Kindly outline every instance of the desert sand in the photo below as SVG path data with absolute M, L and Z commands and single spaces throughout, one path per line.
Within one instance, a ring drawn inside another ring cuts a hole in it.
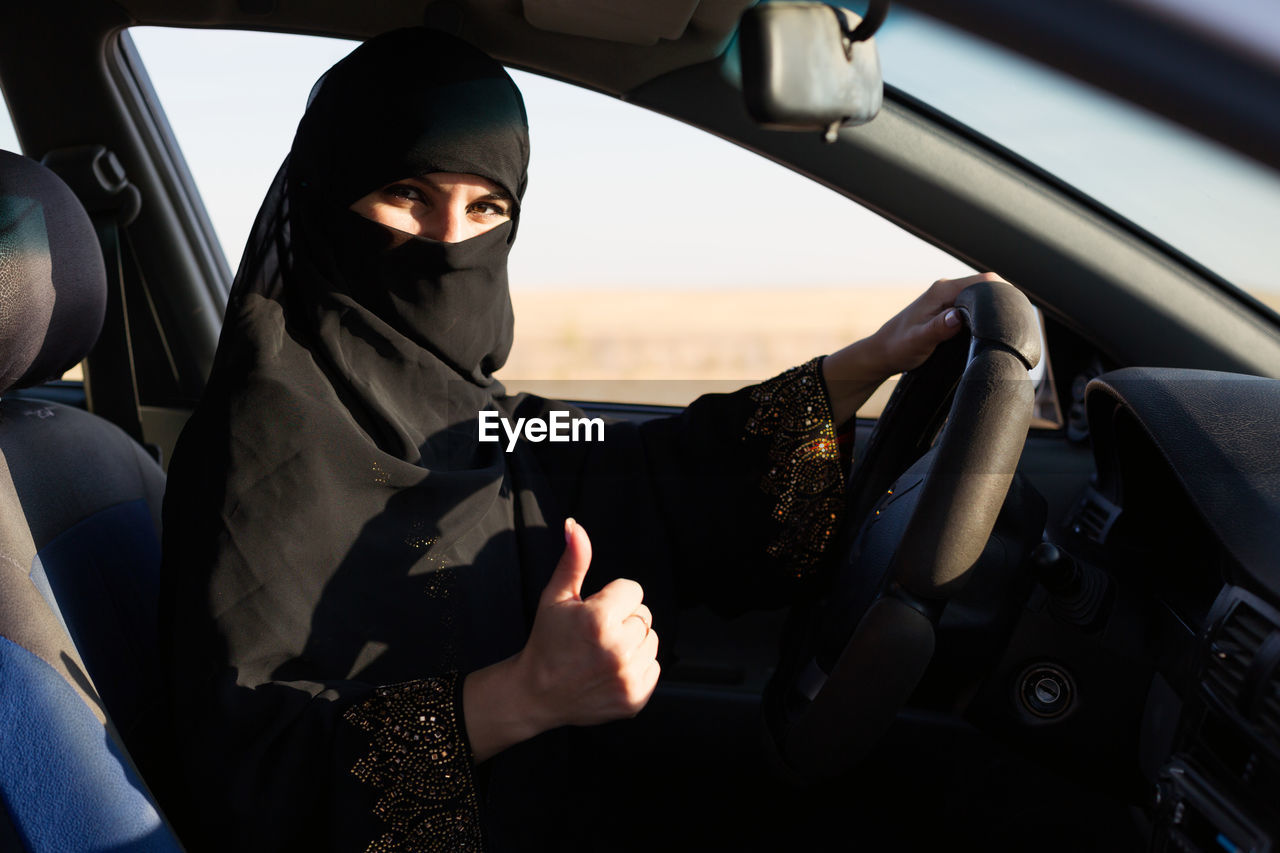
M 784 294 L 769 290 L 657 290 L 647 291 L 534 290 L 512 293 L 517 320 L 515 347 L 500 377 L 510 390 L 526 390 L 561 399 L 622 401 L 681 405 L 708 391 L 729 391 L 759 381 L 874 331 L 879 325 L 920 292 L 918 282 L 900 287 L 795 289 Z

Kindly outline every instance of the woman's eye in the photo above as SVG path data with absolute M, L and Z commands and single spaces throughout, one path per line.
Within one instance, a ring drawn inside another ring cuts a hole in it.
M 417 188 L 404 184 L 395 184 L 385 188 L 384 193 L 394 198 L 412 201 L 420 201 L 424 200 L 423 194 Z
M 477 202 L 471 206 L 472 212 L 485 216 L 492 216 L 509 217 L 509 211 L 506 205 L 496 202 Z

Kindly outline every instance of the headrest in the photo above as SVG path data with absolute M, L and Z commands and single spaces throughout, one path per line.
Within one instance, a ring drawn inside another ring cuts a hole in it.
M 106 304 L 107 286 L 102 251 L 90 218 L 68 186 L 53 173 L 30 158 L 0 150 L 0 393 L 54 379 L 89 354 L 102 327 Z

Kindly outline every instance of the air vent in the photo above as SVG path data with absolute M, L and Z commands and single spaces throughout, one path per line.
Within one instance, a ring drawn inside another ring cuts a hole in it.
M 1071 525 L 1073 532 L 1101 545 L 1121 512 L 1120 508 L 1103 497 L 1093 489 L 1089 489 L 1082 498 L 1077 506 Z
M 1233 709 L 1238 709 L 1246 686 L 1246 679 L 1255 657 L 1264 641 L 1276 627 L 1269 619 L 1244 601 L 1238 600 L 1213 636 L 1208 647 L 1208 658 L 1204 671 L 1203 683 L 1208 690 Z

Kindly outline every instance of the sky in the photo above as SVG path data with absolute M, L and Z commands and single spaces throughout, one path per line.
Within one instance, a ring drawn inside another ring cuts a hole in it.
M 514 72 L 530 114 L 532 145 L 530 186 L 511 263 L 513 287 L 653 286 L 708 288 L 921 283 L 969 272 L 962 264 L 825 188 L 726 142 L 629 104 L 532 75 Z M 886 80 L 955 116 L 1093 195 L 1247 289 L 1277 289 L 1273 271 L 1280 265 L 1280 176 L 1093 90 L 896 8 L 877 39 Z M 234 269 L 258 204 L 287 149 L 313 80 L 351 48 L 350 42 L 273 34 L 144 28 L 131 30 Z M 0 120 L 0 147 L 16 147 L 8 125 Z

